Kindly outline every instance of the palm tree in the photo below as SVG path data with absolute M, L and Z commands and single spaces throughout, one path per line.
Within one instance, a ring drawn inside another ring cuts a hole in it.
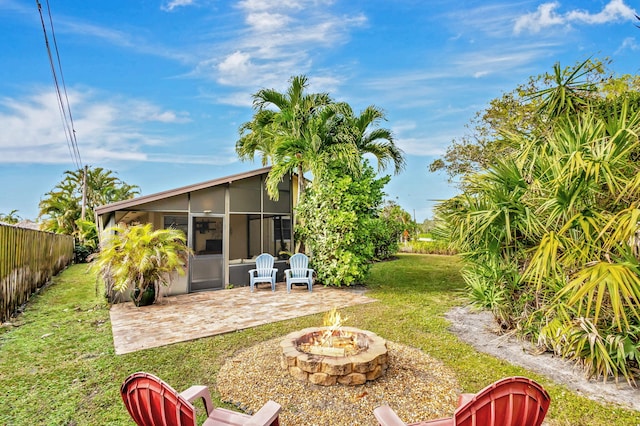
M 79 230 L 77 220 L 82 219 L 82 191 L 85 169 L 80 169 L 73 171 L 65 171 L 63 180 L 54 187 L 54 189 L 45 194 L 39 205 L 40 210 L 39 217 L 45 217 L 42 229 L 54 232 L 75 235 Z M 113 171 L 100 168 L 86 167 L 86 210 L 85 217 L 87 221 L 93 222 L 94 215 L 93 211 L 97 206 L 131 198 L 139 193 L 139 187 L 135 185 L 129 185 L 113 175 Z
M 8 223 L 10 224 L 14 224 L 20 222 L 21 218 L 19 215 L 17 215 L 18 210 L 14 209 L 15 210 L 11 210 L 8 214 L 0 213 L 0 222 Z
M 531 96 L 531 99 L 542 98 L 542 101 L 539 107 L 539 111 L 545 114 L 552 119 L 564 115 L 577 113 L 586 109 L 591 105 L 590 95 L 597 91 L 595 84 L 585 80 L 599 64 L 594 64 L 589 58 L 580 64 L 574 67 L 562 70 L 559 63 L 554 64 L 553 85 L 546 89 L 538 91 Z
M 372 105 L 366 108 L 359 116 L 355 116 L 351 110 L 348 117 L 349 123 L 355 132 L 355 137 L 354 141 L 360 154 L 371 154 L 376 157 L 378 164 L 378 170 L 384 169 L 390 161 L 393 165 L 395 174 L 399 174 L 405 168 L 405 162 L 402 150 L 395 145 L 391 130 L 377 127 L 378 123 L 386 118 L 383 111 Z M 370 129 L 373 125 L 376 128 Z
M 604 377 L 622 375 L 632 383 L 640 354 L 640 226 L 640 168 L 636 161 L 640 146 L 640 112 L 632 103 L 634 90 L 610 97 L 608 91 L 592 92 L 589 84 L 576 82 L 584 75 L 584 64 L 563 74 L 556 65 L 555 81 L 558 86 L 536 93 L 532 99 L 541 99 L 540 114 L 546 118 L 539 131 L 528 133 L 505 132 L 502 136 L 510 146 L 520 147 L 513 155 L 497 161 L 482 173 L 470 174 L 465 184 L 465 193 L 441 205 L 438 211 L 445 222 L 450 236 L 466 260 L 464 276 L 475 300 L 492 309 L 507 326 L 520 330 L 551 350 L 580 362 L 593 374 Z
M 241 136 L 236 145 L 236 151 L 242 159 L 252 160 L 257 153 L 261 154 L 263 164 L 271 163 L 273 167 L 267 179 L 267 189 L 270 196 L 276 200 L 278 196 L 277 185 L 286 174 L 296 172 L 298 176 L 298 202 L 304 194 L 304 173 L 317 168 L 321 157 L 325 156 L 324 151 L 327 146 L 323 133 L 325 128 L 322 122 L 334 114 L 322 112 L 333 102 L 327 93 L 316 93 L 308 94 L 304 92 L 308 85 L 307 76 L 296 76 L 291 79 L 291 85 L 284 94 L 273 89 L 262 89 L 253 95 L 256 112 L 252 121 L 243 124 L 240 129 Z
M 129 226 L 120 225 L 105 231 L 103 246 L 92 267 L 101 275 L 107 287 L 109 294 L 112 290 L 120 293 L 129 290 L 139 289 L 138 294 L 134 296 L 136 304 L 140 303 L 147 289 L 152 289 L 151 303 L 159 293 L 159 286 L 171 284 L 172 273 L 176 272 L 180 275 L 184 275 L 191 250 L 186 245 L 186 237 L 182 231 L 173 228 L 167 229 L 153 229 L 152 224 Z

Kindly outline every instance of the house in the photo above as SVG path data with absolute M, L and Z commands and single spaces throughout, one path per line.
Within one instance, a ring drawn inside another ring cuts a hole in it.
M 269 253 L 276 257 L 276 266 L 279 271 L 278 280 L 283 280 L 282 275 L 286 265 L 286 256 L 280 252 L 293 250 L 293 202 L 295 195 L 297 176 L 286 176 L 279 185 L 279 201 L 271 200 L 266 192 L 265 183 L 270 167 L 252 171 L 101 206 L 96 209 L 96 222 L 100 235 L 105 230 L 118 224 L 152 223 L 155 229 L 173 227 L 183 230 L 187 238 L 187 243 L 194 253 L 189 259 L 187 275 L 175 276 L 172 285 L 164 293 L 170 295 L 221 289 L 230 284 L 236 286 L 250 285 L 248 270 L 255 267 L 254 258 L 261 253 Z

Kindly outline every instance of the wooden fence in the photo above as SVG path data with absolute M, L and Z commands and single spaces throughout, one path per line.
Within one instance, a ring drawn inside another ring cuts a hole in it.
M 66 266 L 73 260 L 74 248 L 74 239 L 70 236 L 50 233 L 0 224 L 0 323 L 8 320 L 18 307 L 27 301 L 32 293 L 50 280 L 50 278 Z

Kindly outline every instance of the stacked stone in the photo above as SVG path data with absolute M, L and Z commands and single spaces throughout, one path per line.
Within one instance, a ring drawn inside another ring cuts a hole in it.
M 307 381 L 316 385 L 331 386 L 337 383 L 345 385 L 360 385 L 380 377 L 385 373 L 388 365 L 388 352 L 385 340 L 369 331 L 348 327 L 342 327 L 343 331 L 361 334 L 365 337 L 368 348 L 360 353 L 350 356 L 333 356 L 308 354 L 301 351 L 297 348 L 299 340 L 307 334 L 326 329 L 327 328 L 309 328 L 288 334 L 280 344 L 282 350 L 281 363 L 282 369 L 287 370 L 296 380 Z

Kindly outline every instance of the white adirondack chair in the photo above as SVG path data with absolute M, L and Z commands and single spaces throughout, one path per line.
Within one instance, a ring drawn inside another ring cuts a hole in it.
M 267 253 L 263 253 L 256 258 L 256 268 L 248 271 L 250 275 L 250 289 L 252 293 L 254 290 L 254 285 L 260 282 L 267 282 L 271 283 L 272 291 L 275 291 L 276 283 L 276 277 L 277 269 L 273 268 L 274 262 L 274 257 Z
M 292 284 L 297 283 L 303 283 L 307 285 L 309 292 L 312 292 L 313 280 L 313 269 L 308 268 L 308 257 L 304 254 L 300 253 L 296 253 L 289 259 L 290 269 L 285 270 L 286 283 L 287 287 L 287 292 L 291 291 Z

